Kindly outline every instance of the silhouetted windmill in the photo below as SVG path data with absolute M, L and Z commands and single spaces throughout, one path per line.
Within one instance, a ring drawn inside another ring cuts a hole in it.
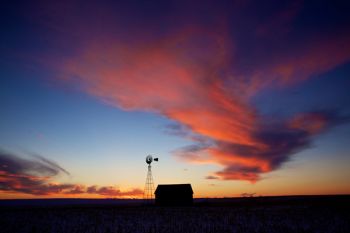
M 154 158 L 154 160 L 151 155 L 148 155 L 146 158 L 146 162 L 148 165 L 148 170 L 147 175 L 144 192 L 144 196 L 143 197 L 145 201 L 150 200 L 150 201 L 154 199 L 154 186 L 152 173 L 151 168 L 151 164 L 153 160 L 156 161 L 158 161 L 158 158 Z

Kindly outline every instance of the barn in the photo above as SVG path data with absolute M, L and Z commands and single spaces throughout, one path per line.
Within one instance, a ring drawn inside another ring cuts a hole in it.
M 193 191 L 191 185 L 192 184 L 162 184 L 157 186 L 157 188 L 155 192 L 155 203 L 156 205 L 165 206 L 188 206 L 193 204 Z

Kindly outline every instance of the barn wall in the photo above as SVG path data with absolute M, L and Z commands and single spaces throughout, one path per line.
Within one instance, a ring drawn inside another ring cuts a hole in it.
M 190 195 L 186 195 L 168 196 L 156 195 L 155 201 L 156 205 L 169 206 L 188 206 L 193 205 L 193 196 L 192 194 Z

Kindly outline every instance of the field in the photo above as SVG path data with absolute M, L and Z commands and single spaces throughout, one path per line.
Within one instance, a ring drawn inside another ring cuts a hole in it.
M 92 201 L 86 200 L 82 201 L 76 200 L 56 200 L 29 202 L 31 201 L 0 201 L 0 232 L 28 232 L 32 233 L 37 232 L 43 233 L 48 232 L 56 233 L 83 232 L 122 232 L 137 232 L 141 233 L 156 232 L 223 232 L 280 232 L 284 233 L 293 232 L 350 232 L 349 196 L 331 196 L 326 197 L 294 197 L 260 198 L 210 199 L 198 199 L 192 207 L 167 207 L 145 206 L 138 201 Z

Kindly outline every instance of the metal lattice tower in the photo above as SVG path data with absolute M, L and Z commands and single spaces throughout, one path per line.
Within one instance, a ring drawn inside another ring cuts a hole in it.
M 146 162 L 148 165 L 148 170 L 147 175 L 144 192 L 143 199 L 147 201 L 147 200 L 152 201 L 154 198 L 154 185 L 152 173 L 151 168 L 151 163 L 153 160 L 152 156 L 150 155 L 149 154 L 146 158 Z M 154 161 L 158 161 L 158 158 L 154 158 Z
M 142 197 L 146 200 L 150 200 L 154 199 L 154 193 L 153 195 L 154 189 L 154 185 L 152 173 L 151 169 L 151 165 L 149 163 L 148 168 L 147 176 L 146 180 L 144 192 L 144 197 Z

